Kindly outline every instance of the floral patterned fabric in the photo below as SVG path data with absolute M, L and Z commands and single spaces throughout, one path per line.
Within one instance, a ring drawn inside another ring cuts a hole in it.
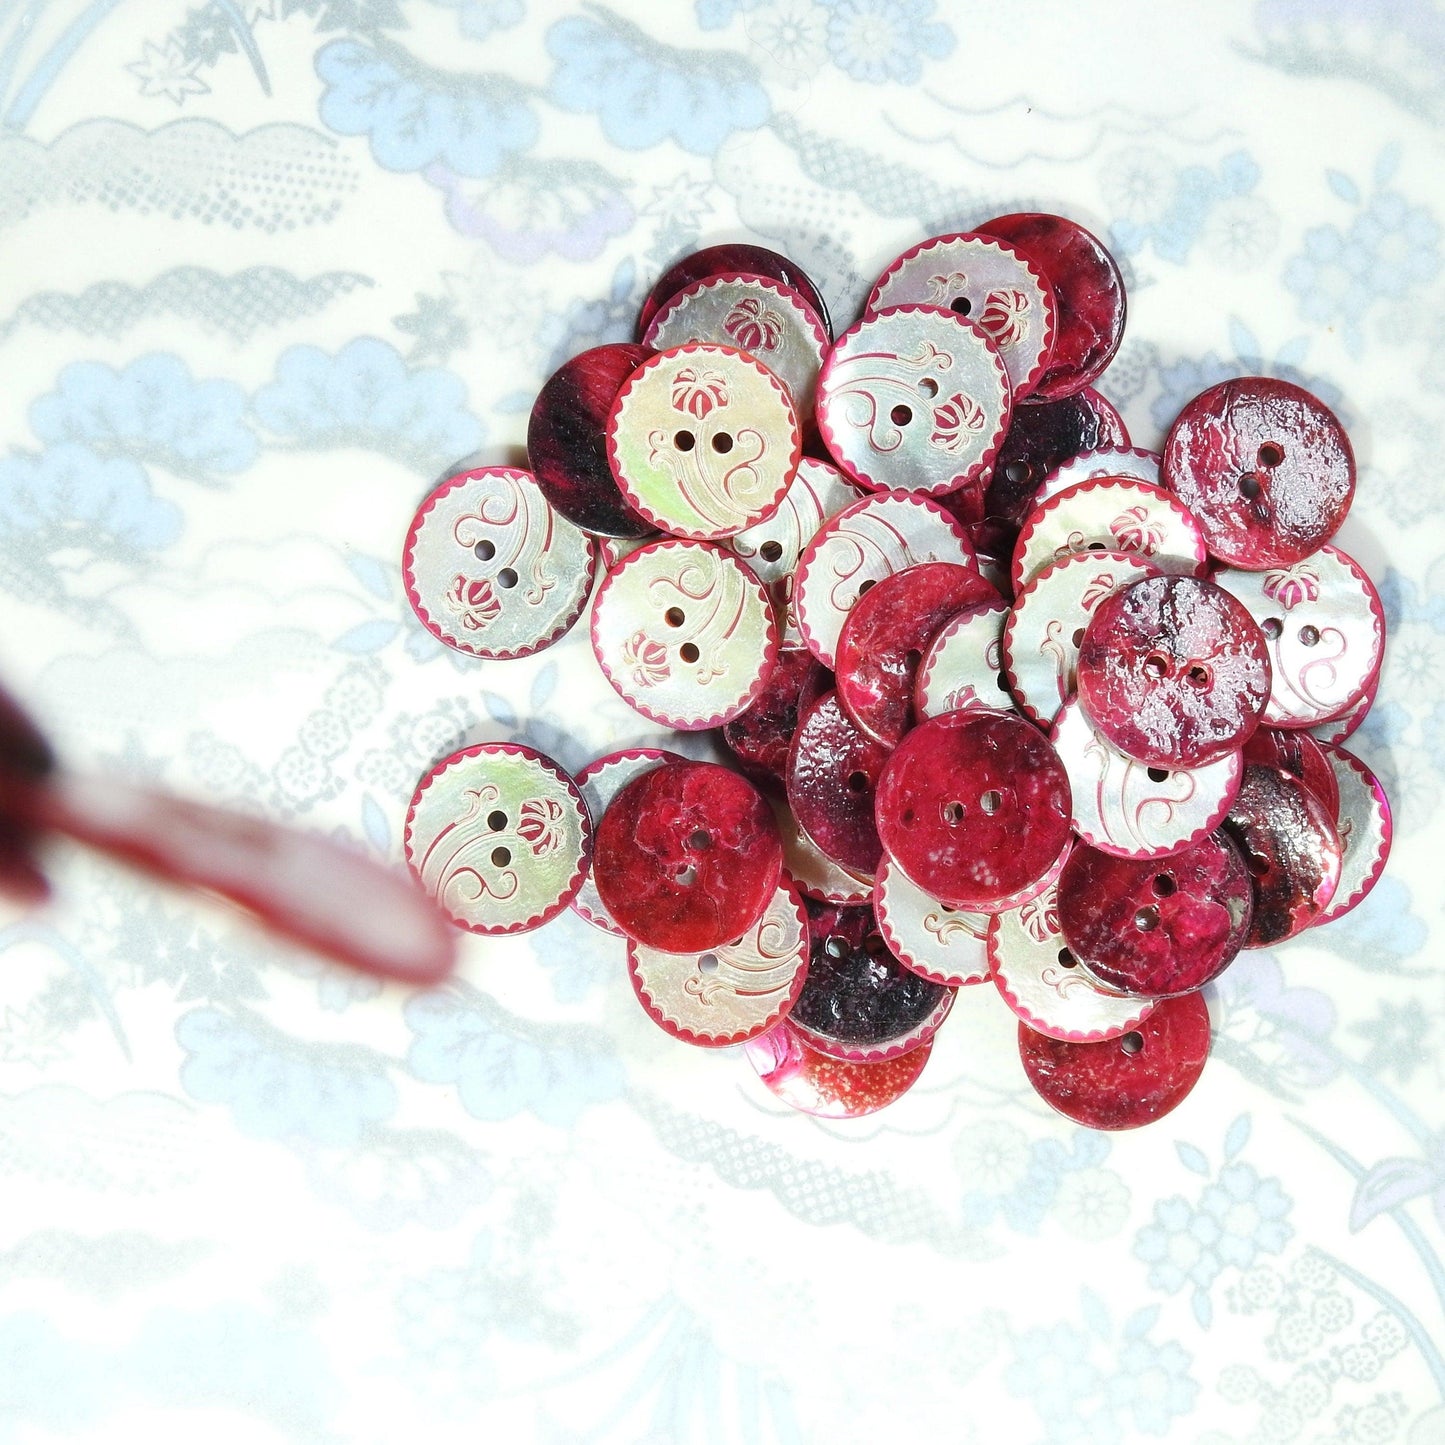
M 408 793 L 431 762 L 466 741 L 524 739 L 575 770 L 608 748 L 664 740 L 607 688 L 581 630 L 531 660 L 485 665 L 441 649 L 411 616 L 399 583 L 400 542 L 418 498 L 461 459 L 516 463 L 535 389 L 570 354 L 628 333 L 648 284 L 681 251 L 730 237 L 786 250 L 818 280 L 841 328 L 892 256 L 930 233 L 1022 208 L 1063 210 L 1104 235 L 1128 274 L 1130 328 L 1102 388 L 1146 448 L 1205 384 L 1250 371 L 1300 380 L 1342 411 L 1362 462 L 1358 502 L 1340 541 L 1380 582 L 1393 632 L 1378 703 L 1353 746 L 1385 779 L 1398 810 L 1395 858 L 1371 900 L 1334 926 L 1239 961 L 1210 992 L 1216 1044 L 1199 1088 L 1173 1116 L 1135 1135 L 1080 1132 L 1035 1100 L 1018 1065 L 1011 1017 L 989 984 L 963 992 L 916 1091 L 874 1120 L 828 1125 L 784 1112 L 737 1053 L 687 1049 L 651 1026 L 626 983 L 621 945 L 568 914 L 527 939 L 469 942 L 454 986 L 411 996 L 277 948 L 228 915 L 64 850 L 52 858 L 59 899 L 46 913 L 0 919 L 0 1440 L 803 1442 L 840 1440 L 1306 1442 L 1445 1442 L 1445 1009 L 1439 869 L 1445 748 L 1445 278 L 1442 273 L 1445 16 L 1427 0 L 1229 0 L 1193 7 L 934 0 L 43 0 L 0 6 L 0 666 L 78 770 L 122 774 L 341 835 L 394 859 Z

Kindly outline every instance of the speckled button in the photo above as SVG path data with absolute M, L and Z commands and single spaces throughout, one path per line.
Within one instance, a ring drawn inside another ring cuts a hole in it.
M 1043 375 L 1052 352 L 1055 326 L 1055 306 L 1051 287 L 1034 264 L 1008 243 L 969 232 L 938 236 L 914 246 L 895 259 L 876 282 L 865 303 L 865 314 L 910 303 L 945 308 L 977 324 L 1000 351 L 1016 401 L 1030 393 Z
M 857 874 L 843 868 L 827 856 L 806 834 L 783 799 L 770 798 L 783 848 L 785 873 L 804 895 L 817 901 L 854 905 L 869 902 L 874 893 L 874 881 L 871 875 Z
M 667 539 L 639 549 L 606 575 L 593 605 L 591 640 L 600 667 L 615 690 L 638 712 L 655 721 L 682 731 L 718 727 L 745 710 L 763 689 L 777 656 L 777 634 L 771 607 L 761 584 L 744 564 L 718 546 Z
M 1203 538 L 1194 519 L 1175 497 L 1160 488 L 1124 478 L 1087 481 L 1056 494 L 1033 512 L 1020 533 L 1013 556 L 1012 574 L 1015 594 L 1048 565 L 1068 555 L 1089 551 L 1116 551 L 1149 559 L 1159 571 L 1183 575 L 1204 575 L 1207 558 Z
M 1258 763 L 1281 768 L 1304 783 L 1321 801 L 1330 815 L 1338 814 L 1340 795 L 1335 768 L 1322 743 L 1305 730 L 1286 730 L 1260 726 L 1244 747 L 1243 757 L 1244 763 Z
M 684 761 L 662 764 L 634 778 L 620 790 L 597 824 L 592 872 L 602 903 L 623 932 L 638 943 L 663 952 L 698 954 L 745 935 L 761 918 L 781 880 L 782 848 L 770 808 L 754 787 L 742 777 L 716 764 Z
M 594 828 L 620 790 L 635 777 L 667 762 L 683 761 L 678 755 L 667 750 L 652 748 L 637 748 L 615 751 L 595 760 L 576 775 L 575 783 L 582 796 Z M 586 875 L 570 905 L 580 916 L 602 930 L 621 937 L 622 932 L 603 905 L 591 873 L 589 860 Z
M 580 616 L 590 591 L 596 560 L 590 538 L 549 505 L 530 473 L 510 468 L 487 468 L 456 475 L 433 491 L 419 508 L 408 531 L 403 554 L 403 582 L 412 607 L 428 632 L 450 647 L 483 659 L 519 658 L 537 651 L 563 635 Z
M 950 311 L 924 306 L 900 306 L 868 315 L 839 338 L 823 367 L 818 383 L 817 421 L 829 451 L 844 471 L 867 487 L 943 493 L 983 477 L 1004 438 L 1013 406 L 1009 379 L 998 350 L 979 327 Z
M 878 785 L 875 807 L 878 834 L 887 853 L 918 886 L 941 900 L 964 909 L 992 911 L 1043 876 L 1057 860 L 1069 838 L 1070 797 L 1067 776 L 1048 739 L 1016 715 L 981 711 L 951 712 L 918 724 L 892 755 Z
M 407 812 L 403 840 L 406 862 L 425 890 L 457 925 L 478 934 L 512 934 L 538 928 L 566 908 L 581 886 L 592 837 L 587 810 L 575 785 L 552 760 L 526 746 L 498 743 L 464 748 L 438 763 L 420 780 Z
M 944 625 L 926 651 L 917 673 L 914 702 L 917 718 L 923 719 L 970 707 L 1007 708 L 1012 700 L 1002 669 L 1002 634 L 1009 607 L 1001 599 L 958 613 Z
M 1270 673 L 1263 634 L 1240 602 L 1213 583 L 1185 577 L 1159 577 L 1141 581 L 1112 595 L 1098 606 L 1086 630 L 1077 665 L 1078 697 L 1091 723 L 1108 742 L 1131 758 L 1162 769 L 1196 768 L 1242 746 L 1258 724 L 1269 693 Z
M 1068 488 L 1085 481 L 1133 479 L 1155 487 L 1160 485 L 1160 455 L 1146 450 L 1126 447 L 1104 447 L 1084 451 L 1055 467 L 1040 483 L 1034 504 L 1038 505 Z
M 975 553 L 961 527 L 939 505 L 913 493 L 892 491 L 872 495 L 840 511 L 819 529 L 801 555 L 794 580 L 793 609 L 807 646 L 826 666 L 833 667 L 844 620 L 861 595 L 885 576 L 925 562 L 948 562 L 974 566 Z
M 1374 585 L 1354 559 L 1327 545 L 1303 561 L 1264 571 L 1245 571 L 1228 567 L 1218 570 L 1212 579 L 1238 599 L 1255 619 L 1267 640 L 1272 672 L 1271 692 L 1264 716 L 1265 723 L 1286 728 L 1311 728 L 1349 711 L 1362 698 L 1381 667 L 1385 634 L 1384 611 Z
M 985 940 L 991 915 L 955 909 L 929 896 L 886 859 L 878 874 L 874 900 L 875 918 L 889 948 L 903 965 L 924 978 L 946 986 L 957 987 L 984 982 L 990 974 Z
M 667 953 L 633 942 L 628 947 L 628 971 L 634 990 L 648 1015 L 671 1036 L 696 1045 L 717 1047 L 745 1042 L 777 1024 L 791 1010 L 806 979 L 810 943 L 807 917 L 800 899 L 791 887 L 780 885 L 760 920 L 740 938 L 697 955 Z
M 830 324 L 828 310 L 823 297 L 806 273 L 789 258 L 766 248 L 750 244 L 731 242 L 708 247 L 689 253 L 664 272 L 654 284 L 641 308 L 638 325 L 638 336 L 645 333 L 658 309 L 680 291 L 695 281 L 714 275 L 736 273 L 767 277 L 801 294 L 827 330 Z
M 748 708 L 723 726 L 722 738 L 739 762 L 742 771 L 762 785 L 783 785 L 789 753 L 800 720 L 817 698 L 834 687 L 832 674 L 805 649 L 783 649 L 761 692 Z
M 1276 378 L 1246 377 L 1212 386 L 1188 403 L 1175 421 L 1166 440 L 1161 468 L 1166 483 L 1196 515 L 1214 557 L 1248 570 L 1291 566 L 1313 553 L 1339 529 L 1353 498 L 1356 465 L 1347 435 L 1332 411 L 1304 389 Z
M 1333 899 L 1317 921 L 1327 923 L 1354 909 L 1369 894 L 1382 875 L 1391 850 L 1393 827 L 1390 805 L 1380 781 L 1356 756 L 1337 746 L 1326 746 L 1324 752 L 1336 778 L 1338 793 L 1337 829 L 1342 843 L 1341 875 Z
M 610 463 L 621 490 L 638 514 L 672 535 L 702 540 L 722 539 L 758 523 L 779 505 L 794 475 L 801 453 L 797 415 L 785 387 L 760 362 L 732 347 L 690 343 L 658 354 L 635 371 L 616 397 L 607 430 Z
M 1072 826 L 1084 841 L 1100 851 L 1130 858 L 1163 858 L 1203 838 L 1220 825 L 1238 790 L 1244 766 L 1238 749 L 1195 769 L 1166 769 L 1139 762 L 1118 751 L 1095 731 L 1076 699 L 1059 710 L 1050 736 L 1069 777 L 1073 810 Z
M 799 413 L 811 412 L 818 375 L 831 343 L 818 317 L 800 293 L 766 277 L 736 273 L 720 273 L 697 280 L 672 296 L 654 315 L 643 336 L 643 343 L 660 351 L 698 341 L 735 347 L 755 358 L 785 384 Z
M 992 917 L 985 943 L 993 980 L 1006 1005 L 1030 1028 L 1051 1038 L 1079 1042 L 1116 1038 L 1136 1027 L 1155 1009 L 1154 1000 L 1120 996 L 1102 989 L 1079 968 L 1059 929 L 1057 884 L 1031 902 Z
M 814 1048 L 786 1021 L 744 1045 L 744 1052 L 766 1088 L 783 1103 L 800 1112 L 826 1119 L 856 1119 L 876 1112 L 899 1099 L 918 1081 L 932 1049 L 928 1041 L 904 1055 L 878 1063 L 852 1063 L 834 1059 Z
M 1077 655 L 1088 623 L 1098 605 L 1121 588 L 1160 572 L 1150 560 L 1137 554 L 1109 551 L 1073 552 L 1040 570 L 1014 598 L 1002 636 L 1002 656 L 1007 683 L 1022 713 L 1047 728 L 1062 705 L 1075 694 Z
M 1146 997 L 1166 997 L 1192 992 L 1217 977 L 1237 956 L 1248 936 L 1252 913 L 1251 878 L 1243 856 L 1224 834 L 1215 832 L 1164 859 L 1140 860 L 1112 856 L 1082 844 L 1074 849 L 1059 881 L 1059 922 L 1066 944 L 1077 961 L 1105 988 Z
M 1055 1110 L 1085 1127 L 1101 1130 L 1119 1130 L 1139 1127 L 1161 1118 L 1178 1106 L 1197 1083 L 1208 1057 L 1211 1043 L 1211 1023 L 1202 995 L 1197 993 L 1160 1001 L 1147 1018 L 1115 1040 L 1081 1043 L 1053 1040 L 1021 1023 L 1019 1029 L 1019 1051 L 1024 1070 L 1036 1092 Z

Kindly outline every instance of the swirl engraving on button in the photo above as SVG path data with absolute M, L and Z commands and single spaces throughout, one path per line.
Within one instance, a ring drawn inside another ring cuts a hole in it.
M 539 492 L 505 473 L 497 472 L 488 477 L 488 487 L 500 488 L 482 496 L 474 510 L 460 514 L 452 525 L 452 537 L 460 547 L 472 552 L 481 541 L 495 546 L 495 574 L 511 568 L 525 584 L 518 594 L 527 605 L 538 605 L 558 583 L 557 573 L 547 564 L 555 527 L 555 515 Z M 485 617 L 476 628 L 463 618 L 463 626 L 475 631 L 489 624 L 501 610 L 498 602 L 497 612 Z M 474 606 L 458 593 L 456 609 L 459 616 Z M 453 607 L 453 592 L 446 596 L 447 607 Z M 486 603 L 482 603 L 478 613 L 487 613 Z
M 715 972 L 694 971 L 683 983 L 684 991 L 705 1006 L 712 1007 L 735 998 L 762 998 L 791 988 L 796 969 L 799 940 L 797 922 L 790 909 L 780 916 L 775 912 L 768 913 L 750 935 L 713 951 L 719 963 Z
M 488 895 L 499 902 L 513 898 L 522 887 L 507 844 L 525 845 L 534 857 L 543 857 L 559 849 L 564 841 L 565 812 L 553 799 L 527 799 L 520 806 L 515 823 L 509 815 L 501 828 L 491 826 L 491 815 L 503 796 L 494 784 L 486 783 L 462 791 L 467 804 L 462 815 L 442 828 L 423 853 L 419 865 L 420 881 L 442 904 L 456 912 Z M 492 860 L 498 851 L 507 853 L 507 862 L 498 864 Z M 483 862 L 492 864 L 489 873 L 483 871 Z
M 702 687 L 729 673 L 728 665 L 721 660 L 724 645 L 734 636 L 745 614 L 748 584 L 735 566 L 717 566 L 686 558 L 675 574 L 650 578 L 645 589 L 649 597 L 664 615 L 683 602 L 703 604 L 705 609 L 700 619 L 696 607 L 686 607 L 676 633 L 682 643 L 677 650 L 678 658 L 688 662 L 682 647 L 691 643 L 697 652 L 694 679 Z
M 976 927 L 970 918 L 979 917 L 940 907 L 923 914 L 922 927 L 943 945 L 962 935 L 981 940 L 986 936 L 987 929 L 986 918 L 983 927 Z
M 875 452 L 888 453 L 898 449 L 906 438 L 901 426 L 892 419 L 891 410 L 884 412 L 883 401 L 890 399 L 908 406 L 916 405 L 921 392 L 920 382 L 932 371 L 944 377 L 954 368 L 955 357 L 925 339 L 910 353 L 867 351 L 848 355 L 834 365 L 832 394 L 847 400 L 842 412 L 851 427 L 868 434 L 868 442 Z M 935 419 L 935 431 L 941 427 Z

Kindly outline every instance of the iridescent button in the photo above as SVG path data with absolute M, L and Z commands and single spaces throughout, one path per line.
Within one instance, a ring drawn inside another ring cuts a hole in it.
M 1019 1054 L 1031 1085 L 1046 1103 L 1076 1123 L 1089 1128 L 1112 1131 L 1139 1127 L 1161 1118 L 1178 1106 L 1197 1083 L 1208 1057 L 1211 1041 L 1210 1019 L 1201 993 L 1162 1000 L 1144 1020 L 1115 1040 L 1081 1043 L 1053 1040 L 1021 1023 L 1019 1029 Z
M 833 676 L 805 649 L 784 649 L 780 654 L 761 692 L 747 708 L 723 726 L 722 737 L 746 774 L 762 785 L 781 785 L 785 777 L 789 752 L 800 719 L 816 699 L 833 687 Z
M 826 666 L 835 667 L 837 646 L 844 620 L 863 592 L 888 575 L 925 562 L 950 562 L 972 566 L 976 555 L 961 527 L 939 505 L 917 494 L 899 491 L 875 494 L 843 509 L 821 527 L 805 548 L 797 566 L 793 592 L 794 612 L 807 646 Z
M 1007 707 L 1012 701 L 1002 669 L 1002 635 L 1009 608 L 1001 599 L 959 613 L 942 627 L 929 646 L 918 669 L 915 693 L 915 711 L 920 720 L 971 707 L 996 708 Z
M 1099 604 L 1119 589 L 1160 572 L 1152 562 L 1138 554 L 1109 551 L 1073 552 L 1039 571 L 1015 597 L 1003 631 L 1002 654 L 1007 681 L 1022 713 L 1046 728 L 1075 691 L 1078 654 L 1088 622 Z
M 497 743 L 464 748 L 435 765 L 419 782 L 407 812 L 403 842 L 408 867 L 456 925 L 478 934 L 512 934 L 536 929 L 566 908 L 581 886 L 593 834 L 585 805 L 576 787 L 554 761 L 526 746 Z
M 486 468 L 453 476 L 427 497 L 411 522 L 403 553 L 403 582 L 412 607 L 428 632 L 450 647 L 483 659 L 519 658 L 540 650 L 565 633 L 580 616 L 590 591 L 596 559 L 590 538 L 551 507 L 528 472 L 507 468 Z
M 699 954 L 670 954 L 633 942 L 628 947 L 628 969 L 633 988 L 648 1015 L 671 1036 L 691 1044 L 717 1047 L 745 1042 L 777 1024 L 792 1009 L 807 975 L 809 948 L 808 921 L 801 902 L 792 888 L 780 885 L 760 920 L 740 938 Z
M 817 421 L 830 453 L 844 471 L 869 488 L 944 493 L 983 477 L 1004 438 L 1012 410 L 1011 384 L 997 349 L 980 328 L 952 312 L 924 306 L 900 306 L 869 315 L 840 336 L 823 367 L 818 384 Z
M 812 1047 L 786 1020 L 772 1030 L 744 1044 L 744 1052 L 766 1088 L 785 1105 L 804 1113 L 825 1119 L 852 1119 L 867 1116 L 896 1101 L 918 1081 L 932 1049 L 927 1041 L 904 1055 L 878 1063 L 853 1063 L 834 1059 Z
M 660 351 L 698 341 L 734 347 L 756 358 L 786 386 L 799 413 L 810 412 L 819 372 L 831 343 L 819 319 L 801 294 L 765 277 L 736 273 L 720 273 L 695 281 L 672 296 L 654 315 L 643 336 L 644 344 Z
M 1065 490 L 1084 481 L 1133 479 L 1155 487 L 1160 485 L 1160 455 L 1143 449 L 1113 446 L 1083 451 L 1054 468 L 1041 482 L 1035 500 L 1035 506 Z
M 801 827 L 784 799 L 770 798 L 783 848 L 785 873 L 804 895 L 817 901 L 854 905 L 870 902 L 874 891 L 874 881 L 871 875 L 855 873 L 843 868 L 822 852 Z
M 945 308 L 977 324 L 998 349 L 1005 366 L 1016 401 L 1030 393 L 1043 375 L 1053 348 L 1055 309 L 1052 290 L 1036 266 L 1006 242 L 970 233 L 937 236 L 907 250 L 894 260 L 875 284 L 865 303 L 865 314 L 910 303 Z
M 718 274 L 741 273 L 766 277 L 800 293 L 823 323 L 825 330 L 829 329 L 829 314 L 824 298 L 802 268 L 785 256 L 764 247 L 734 242 L 703 248 L 684 256 L 657 279 L 641 308 L 638 325 L 639 336 L 645 333 L 658 309 L 680 291 L 695 281 Z
M 646 520 L 675 536 L 704 540 L 723 539 L 759 522 L 779 506 L 800 459 L 800 435 L 794 406 L 784 386 L 759 361 L 731 347 L 691 343 L 658 354 L 638 369 L 618 393 L 608 424 L 608 450 L 613 472 L 626 499 Z
M 593 606 L 591 640 L 600 667 L 615 690 L 641 715 L 682 731 L 718 727 L 742 712 L 760 694 L 777 657 L 777 634 L 770 605 L 761 584 L 744 564 L 718 546 L 668 539 L 639 549 L 606 575 Z
M 1391 850 L 1393 828 L 1390 804 L 1378 779 L 1356 756 L 1337 746 L 1327 746 L 1324 751 L 1336 778 L 1338 790 L 1337 828 L 1342 844 L 1341 875 L 1333 899 L 1317 921 L 1327 923 L 1354 909 L 1370 893 L 1382 874 Z
M 1243 751 L 1243 761 L 1281 768 L 1304 783 L 1324 804 L 1327 812 L 1334 816 L 1339 810 L 1340 796 L 1335 767 L 1325 750 L 1325 746 L 1307 731 L 1295 729 L 1287 730 L 1260 726 L 1250 738 Z
M 1357 731 L 1366 719 L 1375 701 L 1379 684 L 1378 672 L 1358 702 L 1339 716 L 1308 730 L 1312 736 L 1323 744 L 1341 745 Z
M 953 988 L 983 982 L 989 975 L 986 939 L 991 915 L 956 909 L 939 902 L 907 878 L 898 868 L 886 860 L 878 873 L 874 899 L 876 921 L 891 951 L 903 965 L 924 978 Z
M 1379 670 L 1384 650 L 1385 618 L 1377 590 L 1363 570 L 1351 557 L 1328 545 L 1301 562 L 1264 571 L 1244 571 L 1227 567 L 1215 572 L 1213 580 L 1239 600 L 1255 619 L 1267 639 L 1272 672 L 1271 692 L 1264 716 L 1265 723 L 1284 728 L 1310 728 L 1343 714 L 1360 701 Z
M 1313 553 L 1339 529 L 1353 499 L 1356 465 L 1347 435 L 1332 411 L 1303 388 L 1275 378 L 1249 377 L 1218 383 L 1190 401 L 1175 421 L 1165 442 L 1162 469 L 1166 483 L 1195 514 L 1215 558 L 1249 570 L 1291 566 Z

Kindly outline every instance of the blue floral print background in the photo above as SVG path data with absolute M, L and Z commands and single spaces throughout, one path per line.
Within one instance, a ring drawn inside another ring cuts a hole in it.
M 683 250 L 748 237 L 796 256 L 846 325 L 881 266 L 922 235 L 1019 208 L 1061 209 L 1106 235 L 1130 279 L 1130 329 L 1103 387 L 1146 447 L 1202 386 L 1249 371 L 1297 379 L 1341 409 L 1361 457 L 1359 500 L 1342 540 L 1381 583 L 1393 633 L 1379 702 L 1354 746 L 1388 781 L 1398 814 L 1396 858 L 1370 901 L 1334 927 L 1239 961 L 1210 992 L 1216 1045 L 1200 1087 L 1172 1117 L 1138 1135 L 1091 1135 L 1050 1114 L 1023 1082 L 1008 1013 L 987 986 L 963 993 L 918 1089 L 879 1118 L 836 1126 L 785 1113 L 739 1058 L 670 1042 L 635 1007 L 618 944 L 567 914 L 528 939 L 468 942 L 455 984 L 412 996 L 278 948 L 220 912 L 60 851 L 54 907 L 0 919 L 0 1440 L 804 1442 L 837 1440 L 1307 1442 L 1445 1442 L 1445 1000 L 1439 957 L 1445 717 L 1445 276 L 1445 14 L 1426 0 L 1228 0 L 1206 7 L 926 0 L 34 0 L 0 7 L 0 665 L 78 769 L 124 774 L 337 834 L 394 860 L 407 795 L 430 763 L 466 741 L 524 738 L 574 770 L 606 749 L 659 737 L 610 693 L 581 634 L 530 660 L 484 666 L 440 649 L 410 616 L 399 582 L 399 544 L 417 499 L 459 461 L 517 461 L 532 395 L 561 359 L 627 333 L 652 278 Z

